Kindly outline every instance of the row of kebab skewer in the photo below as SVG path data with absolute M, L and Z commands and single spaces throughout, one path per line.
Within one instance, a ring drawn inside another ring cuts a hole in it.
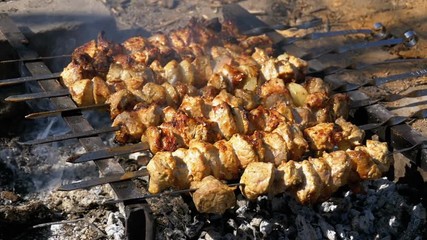
M 157 194 L 169 189 L 197 189 L 192 194 L 195 206 L 201 212 L 221 214 L 236 204 L 235 188 L 226 184 L 240 179 L 240 192 L 251 201 L 262 195 L 274 195 L 285 192 L 292 194 L 302 204 L 312 204 L 327 199 L 342 186 L 368 179 L 376 179 L 389 169 L 390 161 L 387 144 L 374 140 L 364 140 L 364 131 L 346 120 L 349 110 L 349 98 L 344 94 L 332 94 L 327 84 L 318 78 L 305 77 L 307 62 L 287 54 L 274 54 L 272 41 L 265 35 L 246 36 L 239 33 L 233 23 L 192 19 L 188 25 L 167 34 L 157 33 L 148 38 L 134 37 L 119 44 L 108 41 L 100 34 L 97 39 L 89 42 L 74 51 L 71 62 L 64 70 L 61 76 L 64 84 L 68 87 L 74 100 L 79 105 L 109 103 L 113 126 L 121 126 L 114 139 L 121 144 L 136 142 L 146 143 L 153 156 L 146 167 L 150 176 L 148 189 L 150 193 Z

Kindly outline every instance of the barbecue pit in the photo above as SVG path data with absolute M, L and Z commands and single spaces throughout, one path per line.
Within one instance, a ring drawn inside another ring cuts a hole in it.
M 421 146 L 423 137 L 409 126 L 405 124 L 395 125 L 394 121 L 387 121 L 379 128 L 374 129 L 381 139 L 389 141 L 393 147 L 399 149 L 416 145 Z M 380 122 L 387 120 L 389 112 L 384 108 L 372 101 L 361 92 L 358 91 L 352 94 L 352 99 L 362 105 L 371 105 L 366 107 L 359 107 L 354 114 L 356 120 L 361 120 L 360 124 Z M 144 204 L 129 204 L 126 210 L 127 230 L 129 230 L 129 238 L 144 235 L 148 233 L 154 229 L 150 224 L 144 225 L 144 220 L 149 223 L 149 218 L 146 217 L 146 209 Z M 7 32 L 12 29 L 14 34 L 4 34 L 7 36 L 11 36 L 16 38 L 8 39 L 13 48 L 17 51 L 21 58 L 34 57 L 36 53 L 27 50 L 22 41 L 24 38 L 16 28 L 9 28 L 13 23 L 8 20 L 7 16 L 3 16 L 3 20 L 8 28 L 2 30 Z M 260 222 L 252 225 L 262 228 L 265 233 L 270 232 L 268 222 L 253 216 L 255 216 L 264 210 L 256 208 L 260 206 L 274 207 L 265 199 L 260 199 L 256 206 L 246 205 L 242 199 L 240 209 L 242 215 L 248 214 L 247 218 L 256 219 Z M 128 181 L 113 183 L 112 187 L 119 198 L 136 197 L 141 196 L 132 182 Z M 71 120 L 69 124 L 75 128 L 77 132 L 90 130 L 91 126 L 86 124 L 86 117 L 76 116 L 72 113 L 63 118 Z M 184 222 L 191 223 L 195 229 L 188 230 L 198 232 L 198 228 L 210 222 L 214 225 L 222 220 L 221 219 L 213 218 L 189 219 L 190 216 L 183 214 Z M 81 144 L 85 146 L 87 151 L 97 150 L 104 147 L 103 143 L 98 137 L 80 138 Z M 109 173 L 122 173 L 123 171 L 114 159 L 97 161 L 96 162 L 101 172 L 105 169 L 110 172 L 112 167 L 114 171 Z M 413 151 L 409 151 L 405 152 L 411 161 L 415 161 L 421 169 L 425 164 L 425 150 L 414 148 Z M 227 14 L 230 19 L 234 17 L 237 21 L 243 19 L 250 19 L 250 16 L 238 7 L 232 6 Z M 48 74 L 47 68 L 41 66 L 39 61 L 31 62 L 25 64 L 33 75 Z M 60 88 L 55 81 L 40 81 L 40 83 L 45 83 L 45 90 L 52 91 Z M 307 220 L 300 217 L 297 222 L 308 229 L 306 233 L 313 233 L 311 228 L 307 225 Z M 245 28 L 245 24 L 241 23 L 242 30 L 247 30 L 257 26 L 262 26 L 263 23 L 253 20 L 253 25 Z M 368 112 L 371 120 L 365 121 L 356 117 L 364 111 Z M 298 53 L 298 48 L 291 46 L 285 46 L 294 48 L 287 50 L 296 54 L 306 55 L 304 53 Z M 295 211 L 301 207 L 293 205 L 292 200 L 283 197 L 291 202 L 287 203 L 294 208 L 290 211 Z M 71 102 L 64 106 L 63 100 L 68 97 L 61 97 L 60 104 L 64 107 L 73 107 Z M 179 236 L 180 232 L 171 232 L 169 237 Z M 419 215 L 422 220 L 422 210 L 419 210 L 420 206 L 413 211 L 420 211 Z M 322 206 L 324 212 L 331 211 L 326 206 Z M 182 207 L 177 209 L 169 210 L 175 212 L 182 211 Z M 177 201 L 181 205 L 182 199 L 175 199 L 171 201 Z M 160 200 L 167 202 L 168 196 Z M 376 182 L 369 186 L 374 186 L 380 183 Z M 300 211 L 309 211 L 305 207 Z M 237 223 L 230 221 L 230 225 L 234 225 Z M 142 225 L 146 230 L 140 231 Z M 273 203 L 280 204 L 284 203 L 277 203 L 273 198 Z M 185 234 L 190 235 L 194 233 L 190 232 Z M 24 47 L 25 51 L 19 52 Z M 422 187 L 423 183 L 418 182 Z M 383 183 L 388 186 L 388 182 Z M 135 228 L 132 224 L 136 224 Z

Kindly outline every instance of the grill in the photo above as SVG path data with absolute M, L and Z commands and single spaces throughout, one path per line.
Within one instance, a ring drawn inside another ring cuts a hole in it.
M 77 107 L 68 94 L 68 90 L 58 82 L 59 74 L 51 72 L 35 52 L 26 45 L 28 41 L 22 33 L 6 14 L 0 14 L 0 30 L 5 38 L 17 53 L 27 74 L 15 79 L 8 79 L 0 81 L 0 86 L 33 81 L 37 81 L 44 92 L 10 96 L 7 101 L 23 101 L 44 98 L 49 98 L 54 109 L 47 112 L 30 113 L 27 118 L 37 118 L 55 115 L 62 117 L 72 132 L 66 135 L 39 140 L 30 141 L 21 143 L 30 145 L 76 138 L 88 153 L 69 160 L 72 162 L 80 162 L 93 160 L 103 176 L 102 178 L 62 186 L 60 190 L 70 190 L 108 183 L 116 194 L 117 202 L 122 202 L 125 209 L 127 239 L 141 239 L 141 235 L 148 239 L 154 239 L 155 229 L 154 220 L 144 199 L 148 197 L 142 194 L 131 179 L 144 175 L 144 170 L 126 173 L 120 164 L 113 157 L 118 155 L 147 150 L 147 146 L 143 144 L 130 145 L 114 148 L 108 148 L 97 134 L 118 130 L 110 127 L 95 129 L 81 113 L 83 110 L 106 107 L 106 105 L 99 105 L 87 107 Z M 332 87 L 336 91 L 348 92 L 352 103 L 352 118 L 364 129 L 379 136 L 381 140 L 387 141 L 395 153 L 403 153 L 406 158 L 417 165 L 416 173 L 427 178 L 427 138 L 407 124 L 414 118 L 425 118 L 426 110 L 421 107 L 407 109 L 396 115 L 394 110 L 389 110 L 384 106 L 390 106 L 394 99 L 396 110 L 404 105 L 414 106 L 414 102 L 408 102 L 410 97 L 418 97 L 421 101 L 427 91 L 427 87 L 421 87 L 414 91 L 387 99 L 372 99 L 359 89 L 364 86 L 379 86 L 388 82 L 427 75 L 426 69 L 360 82 L 343 82 L 340 78 L 339 72 L 346 69 L 363 71 L 362 67 L 358 68 L 352 65 L 340 66 L 317 61 L 318 57 L 332 53 L 335 59 L 346 58 L 350 52 L 371 47 L 395 45 L 400 44 L 410 47 L 416 43 L 416 35 L 412 32 L 408 32 L 401 38 L 385 38 L 374 42 L 352 43 L 329 49 L 323 49 L 308 53 L 299 48 L 293 43 L 316 39 L 315 34 L 301 39 L 286 39 L 267 25 L 238 5 L 232 4 L 223 8 L 224 18 L 233 21 L 241 31 L 249 33 L 266 32 L 276 42 L 276 51 L 285 51 L 307 60 L 311 63 L 310 76 L 322 76 Z M 397 64 L 410 61 L 422 61 L 422 59 L 404 60 L 400 59 L 395 61 L 383 62 L 379 64 Z M 425 181 L 410 184 L 424 186 L 421 194 L 425 200 L 426 193 Z M 382 29 L 380 25 L 375 30 Z M 349 30 L 346 34 L 354 33 Z M 388 101 L 388 105 L 383 102 Z
M 127 226 L 129 239 L 136 239 L 143 235 L 148 239 L 152 239 L 154 227 L 152 221 L 144 204 L 133 204 L 129 205 L 125 205 L 127 216 Z M 37 58 L 38 54 L 25 46 L 26 38 L 5 13 L 0 16 L 0 30 L 4 35 L 9 43 L 14 48 L 21 59 Z M 136 188 L 133 182 L 128 180 L 115 182 L 110 184 L 118 198 L 124 198 L 141 197 L 141 193 Z M 91 125 L 80 113 L 72 116 L 64 116 L 63 118 L 73 133 L 82 133 L 94 130 Z M 123 174 L 124 171 L 120 164 L 112 158 L 95 161 L 101 173 L 106 176 L 111 175 Z M 39 61 L 33 62 L 24 62 L 23 64 L 31 76 L 51 74 L 51 72 L 43 62 Z M 107 148 L 99 137 L 91 137 L 79 138 L 80 142 L 88 152 Z M 50 78 L 38 82 L 43 90 L 47 92 L 63 91 L 64 87 L 54 78 Z M 51 98 L 53 106 L 58 109 L 65 108 L 75 108 L 77 107 L 70 97 L 66 96 Z

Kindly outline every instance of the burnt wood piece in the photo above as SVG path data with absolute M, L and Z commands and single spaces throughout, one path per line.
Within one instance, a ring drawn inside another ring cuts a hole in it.
M 412 146 L 420 142 L 425 140 L 425 137 L 408 125 L 404 123 L 399 125 L 388 127 L 386 126 L 378 128 L 375 132 L 379 135 L 381 139 L 387 141 L 395 148 L 400 149 Z M 233 22 L 237 25 L 240 31 L 243 31 L 258 27 L 265 27 L 267 24 L 262 21 L 237 4 L 224 5 L 223 10 L 224 18 Z M 414 151 L 403 152 L 405 156 L 410 159 L 414 159 L 418 166 L 418 172 L 422 175 L 425 182 L 427 182 L 427 149 L 414 149 Z M 378 104 L 374 104 L 365 108 L 371 121 L 381 122 L 387 119 L 391 113 L 382 106 Z M 282 48 L 290 54 L 292 54 L 298 57 L 306 55 L 308 53 L 293 45 L 288 45 Z M 369 97 L 365 94 L 357 90 L 351 93 L 353 94 L 352 101 L 369 101 Z M 276 32 L 272 32 L 267 34 L 267 35 L 271 37 L 276 45 L 280 46 L 280 43 L 285 43 L 286 39 Z M 321 69 L 326 69 L 326 67 L 321 67 Z M 418 154 L 418 150 L 422 153 Z M 422 75 L 424 70 L 421 70 Z M 338 78 L 336 81 L 340 81 Z
M 7 14 L 2 13 L 0 16 L 0 30 L 21 59 L 35 58 L 39 57 L 37 53 L 26 46 L 24 43 L 28 41 L 13 21 L 9 18 Z M 113 183 L 109 184 L 116 194 L 118 198 L 135 197 L 140 197 L 141 195 L 136 186 L 131 180 Z M 80 133 L 93 130 L 93 128 L 85 117 L 79 116 L 71 116 L 63 117 L 65 121 L 73 132 Z M 110 174 L 122 174 L 124 171 L 120 164 L 112 158 L 108 159 L 102 160 L 95 162 L 101 173 L 105 175 Z M 31 75 L 35 76 L 40 75 L 51 74 L 51 72 L 43 62 L 22 62 L 22 66 L 29 71 L 25 75 Z M 93 151 L 107 148 L 100 137 L 88 137 L 86 138 L 80 138 L 79 141 L 87 151 Z M 139 238 L 154 239 L 153 232 L 154 227 L 152 220 L 140 219 L 141 222 L 150 223 L 150 225 L 140 226 L 136 229 L 131 231 L 140 232 Z M 58 80 L 54 79 L 43 80 L 38 82 L 44 91 L 56 91 L 64 89 Z M 70 97 L 67 96 L 50 99 L 51 103 L 58 108 L 68 108 L 77 107 Z M 142 207 L 138 208 L 142 215 L 146 217 L 152 217 L 144 213 L 149 207 L 145 203 Z M 133 207 L 125 204 L 125 208 L 129 209 Z M 128 238 L 132 240 L 138 238 Z

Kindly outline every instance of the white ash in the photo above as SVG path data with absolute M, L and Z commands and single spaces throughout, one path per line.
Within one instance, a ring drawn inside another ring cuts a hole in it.
M 109 239 L 120 240 L 125 238 L 125 228 L 121 219 L 119 218 L 121 217 L 119 213 L 117 212 L 110 212 L 108 218 L 107 225 L 105 228 L 106 233 Z
M 259 226 L 260 231 L 263 235 L 265 237 L 269 235 L 273 229 L 273 224 L 267 220 L 262 220 Z
M 71 140 L 55 143 L 30 146 L 22 146 L 17 143 L 17 139 L 0 139 L 0 190 L 9 191 L 22 196 L 22 200 L 9 204 L 18 208 L 36 200 L 53 215 L 51 219 L 39 219 L 41 214 L 36 215 L 36 219 L 27 221 L 29 225 L 54 221 L 65 221 L 65 223 L 58 223 L 38 228 L 29 232 L 22 232 L 24 237 L 38 239 L 74 239 L 123 239 L 125 229 L 122 222 L 123 218 L 118 208 L 114 206 L 105 206 L 100 203 L 104 199 L 111 199 L 113 195 L 109 186 L 97 187 L 87 190 L 80 190 L 68 192 L 61 192 L 55 191 L 60 185 L 82 180 L 99 177 L 99 171 L 93 162 L 75 165 L 65 162 L 71 156 L 85 152 L 84 148 L 75 140 Z M 32 123 L 31 131 L 24 134 L 25 138 L 18 139 L 21 141 L 43 138 L 47 136 L 62 134 L 68 131 L 60 121 L 48 118 L 43 121 Z M 16 233 L 11 232 L 8 236 L 13 237 Z M 109 141 L 107 137 L 106 144 Z
M 423 239 L 426 235 L 426 210 L 421 203 L 413 203 L 397 191 L 396 184 L 384 178 L 379 180 L 362 182 L 361 187 L 365 193 L 355 193 L 351 191 L 341 191 L 327 201 L 311 206 L 304 206 L 296 202 L 293 197 L 285 194 L 271 198 L 263 197 L 258 198 L 256 202 L 249 202 L 240 195 L 237 196 L 237 203 L 235 208 L 228 211 L 222 216 L 212 215 L 204 215 L 205 219 L 197 218 L 197 226 L 199 239 L 213 239 L 217 236 L 223 236 L 222 239 L 325 239 L 333 240 L 342 239 Z M 188 238 L 195 239 L 193 231 L 192 236 L 185 235 Z M 190 225 L 196 224 L 195 217 Z
M 125 228 L 123 222 L 123 217 L 117 208 L 107 208 L 101 204 L 105 200 L 111 198 L 111 189 L 107 186 L 100 186 L 85 190 L 79 190 L 68 192 L 53 192 L 44 197 L 44 201 L 48 207 L 64 214 L 64 218 L 68 220 L 77 219 L 82 220 L 67 224 L 52 225 L 50 229 L 51 233 L 50 240 L 63 239 L 95 239 L 99 238 L 104 239 L 115 240 L 124 239 L 125 233 Z
M 79 145 L 70 141 L 67 146 L 63 146 L 59 147 L 57 143 L 36 145 L 30 147 L 22 146 L 17 143 L 17 138 L 5 143 L 1 143 L 0 158 L 0 162 L 5 165 L 1 170 L 4 171 L 11 171 L 13 175 L 13 179 L 4 184 L 4 187 L 20 193 L 24 192 L 25 194 L 32 193 L 36 194 L 40 192 L 47 192 L 55 189 L 65 182 L 69 182 L 74 180 L 94 177 L 98 176 L 98 171 L 93 163 L 77 166 L 65 163 L 67 159 L 74 154 L 82 152 L 82 147 Z

